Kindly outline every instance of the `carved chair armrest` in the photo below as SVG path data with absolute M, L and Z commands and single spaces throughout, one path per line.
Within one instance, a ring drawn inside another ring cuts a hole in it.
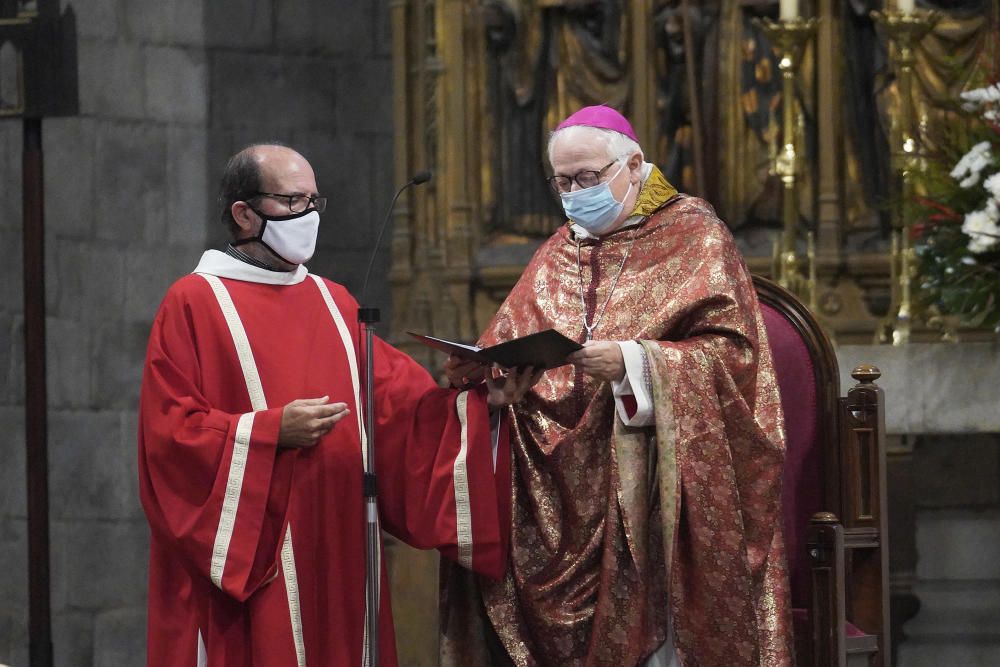
M 846 605 L 845 552 L 844 529 L 835 515 L 828 512 L 820 512 L 812 516 L 807 534 L 807 545 L 810 562 L 812 597 L 809 617 L 812 635 L 812 664 L 817 667 L 846 667 Z

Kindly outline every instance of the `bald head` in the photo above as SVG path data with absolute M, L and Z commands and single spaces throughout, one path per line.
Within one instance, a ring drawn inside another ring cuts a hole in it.
M 259 192 L 284 193 L 300 193 L 315 194 L 316 188 L 314 173 L 308 161 L 298 152 L 282 144 L 269 142 L 247 146 L 230 158 L 223 172 L 220 190 L 221 218 L 235 238 L 241 229 L 232 216 L 232 205 L 237 202 L 252 200 Z
M 285 185 L 279 182 L 287 180 L 299 180 L 303 178 L 314 181 L 313 171 L 307 160 L 298 152 L 286 146 L 274 144 L 262 144 L 243 149 L 248 153 L 248 157 L 257 164 L 263 190 L 271 192 L 277 191 L 281 192 Z

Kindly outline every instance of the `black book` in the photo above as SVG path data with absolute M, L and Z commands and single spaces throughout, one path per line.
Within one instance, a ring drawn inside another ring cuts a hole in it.
M 488 364 L 495 364 L 507 368 L 517 368 L 531 367 L 538 369 L 551 369 L 567 364 L 566 357 L 584 346 L 553 329 L 549 329 L 486 348 L 455 342 L 411 332 L 407 332 L 410 336 L 435 349 L 466 359 Z

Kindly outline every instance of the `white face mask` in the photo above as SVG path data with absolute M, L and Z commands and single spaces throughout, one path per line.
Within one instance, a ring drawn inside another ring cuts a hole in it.
M 261 211 L 254 210 L 262 220 L 261 231 L 257 236 L 235 242 L 231 245 L 239 245 L 250 242 L 257 241 L 281 259 L 290 264 L 304 264 L 314 255 L 320 220 L 320 215 L 315 209 L 286 216 L 266 216 Z

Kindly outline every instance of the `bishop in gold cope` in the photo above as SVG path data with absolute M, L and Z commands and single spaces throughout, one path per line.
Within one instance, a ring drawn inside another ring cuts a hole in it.
M 791 664 L 790 612 L 780 506 L 784 437 L 778 389 L 761 314 L 747 268 L 728 229 L 705 201 L 678 193 L 645 157 L 629 122 L 615 110 L 601 106 L 583 108 L 560 124 L 549 140 L 550 182 L 569 220 L 544 242 L 482 336 L 479 344 L 490 345 L 553 327 L 584 344 L 566 366 L 547 372 L 521 403 L 510 408 L 513 465 L 510 552 L 503 580 L 491 581 L 446 564 L 442 580 L 442 664 L 451 665 L 761 666 Z M 445 366 L 455 384 L 476 371 L 453 357 Z

